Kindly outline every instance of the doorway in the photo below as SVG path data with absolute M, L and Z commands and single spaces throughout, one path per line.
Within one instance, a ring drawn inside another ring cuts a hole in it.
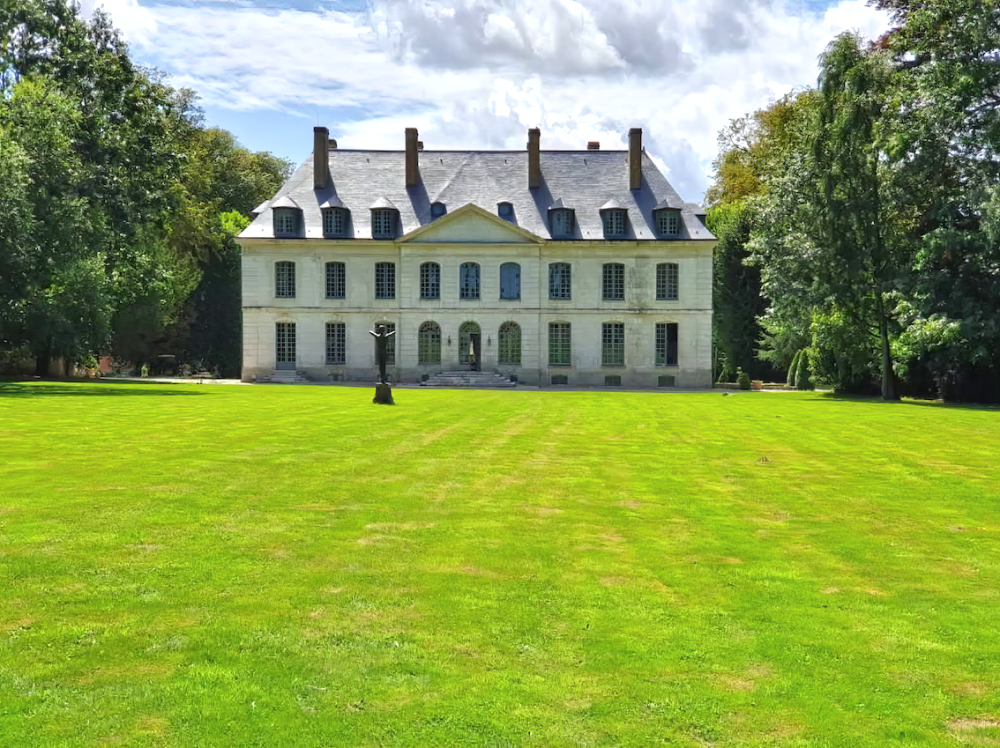
M 276 323 L 276 370 L 296 370 L 296 336 L 295 323 L 282 323 Z

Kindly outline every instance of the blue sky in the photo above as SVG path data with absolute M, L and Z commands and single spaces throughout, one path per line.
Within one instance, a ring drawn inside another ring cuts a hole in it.
M 885 16 L 857 0 L 344 0 L 80 0 L 85 16 L 102 5 L 129 42 L 133 59 L 168 73 L 173 84 L 197 91 L 209 123 L 229 130 L 249 149 L 270 151 L 299 164 L 310 154 L 314 125 L 326 125 L 341 147 L 402 149 L 404 127 L 417 127 L 426 148 L 523 148 L 528 127 L 542 128 L 542 148 L 582 148 L 593 139 L 606 148 L 622 148 L 629 127 L 642 126 L 646 148 L 686 199 L 699 201 L 709 182 L 718 131 L 731 119 L 754 110 L 794 88 L 815 83 L 817 57 L 834 35 L 850 28 L 872 37 L 886 28 Z

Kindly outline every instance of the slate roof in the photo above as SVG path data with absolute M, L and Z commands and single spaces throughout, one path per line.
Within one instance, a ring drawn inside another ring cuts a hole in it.
M 321 206 L 340 204 L 351 211 L 347 239 L 371 239 L 370 208 L 385 201 L 400 212 L 400 235 L 432 222 L 431 203 L 442 202 L 450 213 L 470 202 L 496 215 L 498 203 L 509 202 L 514 208 L 511 222 L 542 238 L 550 239 L 548 209 L 559 202 L 575 211 L 574 239 L 604 240 L 600 209 L 610 202 L 628 210 L 629 225 L 625 240 L 657 240 L 652 210 L 659 206 L 681 210 L 679 240 L 715 240 L 698 216 L 699 206 L 683 201 L 646 153 L 642 154 L 642 188 L 629 191 L 628 151 L 541 151 L 541 185 L 535 190 L 528 189 L 528 151 L 419 151 L 419 184 L 408 189 L 405 185 L 405 151 L 329 150 L 330 179 L 325 190 L 313 190 L 313 157 L 297 169 L 270 203 L 260 205 L 255 219 L 240 238 L 273 238 L 272 206 L 290 198 L 302 208 L 301 238 L 323 238 Z

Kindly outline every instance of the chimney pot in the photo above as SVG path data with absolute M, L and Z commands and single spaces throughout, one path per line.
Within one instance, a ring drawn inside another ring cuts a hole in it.
M 587 145 L 587 150 L 600 150 L 600 145 L 599 141 L 589 141 Z
M 540 128 L 533 128 L 528 130 L 528 141 L 527 145 L 528 155 L 528 183 L 529 189 L 539 188 L 541 179 L 540 158 Z
M 325 189 L 329 178 L 329 167 L 328 150 L 330 141 L 328 128 L 319 126 L 314 127 L 314 146 L 313 150 L 314 162 L 314 189 L 318 190 Z
M 416 186 L 419 178 L 418 155 L 418 151 L 420 148 L 418 137 L 418 132 L 416 128 L 405 128 L 405 140 L 406 150 L 405 157 L 406 179 L 406 186 L 411 187 Z
M 637 190 L 641 188 L 642 132 L 641 128 L 631 128 L 629 132 L 629 186 L 630 190 Z
M 337 149 L 337 142 L 336 140 L 331 138 L 328 143 L 328 147 L 332 150 Z

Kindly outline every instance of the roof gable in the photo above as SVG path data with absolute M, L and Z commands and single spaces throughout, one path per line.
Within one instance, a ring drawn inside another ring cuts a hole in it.
M 499 217 L 474 204 L 470 203 L 402 236 L 398 241 L 416 243 L 539 243 L 543 240 L 534 234 Z

